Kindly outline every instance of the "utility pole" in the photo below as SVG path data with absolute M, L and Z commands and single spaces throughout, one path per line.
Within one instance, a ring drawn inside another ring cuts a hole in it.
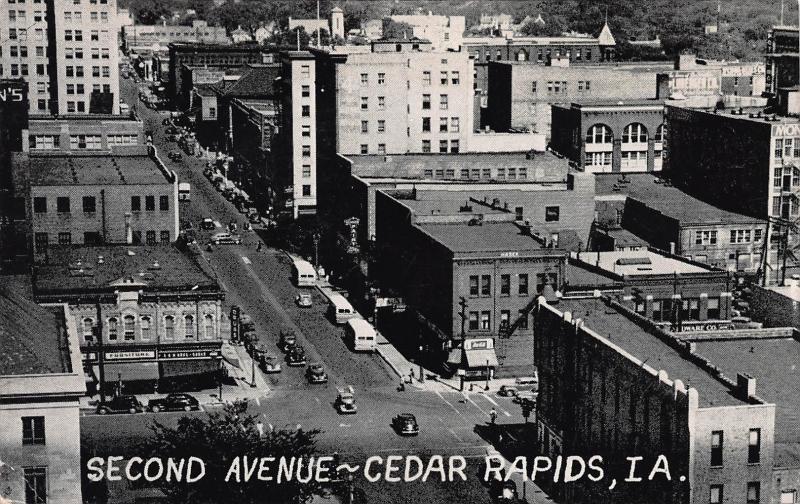
M 104 358 L 102 322 L 102 318 L 100 301 L 96 301 L 96 309 L 97 323 L 95 329 L 95 333 L 97 340 L 98 368 L 99 370 L 100 390 L 100 397 L 101 403 L 105 403 L 105 381 Z
M 317 6 L 316 4 L 317 12 L 317 22 L 318 20 L 317 27 L 317 48 L 321 48 L 321 28 L 319 27 L 320 13 L 320 0 L 317 0 Z
M 461 296 L 459 301 L 459 305 L 461 309 L 459 314 L 461 319 L 461 332 L 460 337 L 461 335 L 462 350 L 465 340 L 465 330 L 466 314 L 467 302 L 465 297 Z

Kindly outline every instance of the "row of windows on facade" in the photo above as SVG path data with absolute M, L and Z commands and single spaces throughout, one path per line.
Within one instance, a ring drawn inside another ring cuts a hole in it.
M 551 48 L 543 49 L 538 47 L 536 57 L 537 62 L 544 62 L 554 56 L 559 59 L 563 53 L 568 58 L 573 59 L 573 49 L 567 49 L 557 48 L 554 50 Z M 591 49 L 574 48 L 574 60 L 579 61 L 586 60 L 590 61 L 592 58 L 592 53 Z M 525 49 L 519 49 L 514 55 L 515 61 L 528 61 L 530 58 L 530 53 Z M 485 49 L 483 56 L 483 61 L 492 61 L 492 56 L 491 49 Z M 499 61 L 503 60 L 503 49 L 496 49 L 495 54 L 495 61 Z M 477 61 L 481 61 L 480 50 L 472 50 L 474 56 Z
M 29 148 L 32 150 L 60 150 L 61 146 L 61 139 L 60 135 L 34 135 L 29 137 Z M 70 149 L 102 149 L 101 135 L 74 135 L 70 137 Z M 139 145 L 139 136 L 135 134 L 109 134 L 104 136 L 106 137 L 106 144 L 108 147 L 125 145 Z
M 493 280 L 491 275 L 469 275 L 469 297 L 491 297 Z M 555 290 L 558 285 L 558 273 L 537 273 L 535 277 L 536 279 L 536 293 L 541 293 L 546 285 L 551 285 Z M 499 274 L 499 296 L 510 296 L 512 291 L 512 274 Z M 517 274 L 516 291 L 519 296 L 529 296 L 529 274 Z
M 564 95 L 568 94 L 569 87 L 568 85 L 568 81 L 546 81 L 546 90 L 548 95 Z M 580 80 L 577 83 L 577 91 L 581 93 L 591 92 L 591 81 L 587 80 L 586 81 Z M 534 94 L 538 94 L 538 81 L 532 81 L 531 86 L 531 92 Z
M 28 27 L 24 28 L 9 28 L 8 40 L 18 40 L 23 41 L 27 40 L 28 34 Z M 90 22 L 96 22 L 109 23 L 109 12 L 102 12 L 92 11 L 90 14 Z M 75 12 L 74 14 L 78 16 L 74 19 L 73 19 L 73 12 L 64 12 L 64 21 L 70 21 L 81 22 L 80 12 Z M 35 28 L 34 31 L 36 40 L 44 40 L 44 30 L 40 28 Z M 17 15 L 19 13 L 15 13 L 13 21 L 9 14 L 10 22 L 28 22 L 24 19 L 20 19 Z M 35 22 L 41 22 L 44 20 L 39 20 Z M 13 11 L 9 11 L 10 15 Z
M 614 136 L 612 130 L 609 126 L 602 124 L 595 124 L 588 129 L 585 138 L 585 143 L 590 144 L 611 144 L 614 140 Z M 621 139 L 623 143 L 644 143 L 648 142 L 648 130 L 642 123 L 632 123 L 625 126 Z M 666 129 L 663 123 L 657 127 L 653 140 L 657 143 L 663 143 L 666 138 Z
M 66 65 L 65 69 L 65 73 L 66 77 L 84 77 L 84 67 L 79 65 L 79 66 Z M 92 77 L 110 77 L 110 66 L 92 66 Z
M 456 133 L 460 132 L 460 117 L 440 117 L 439 120 L 439 132 L 449 133 Z M 422 117 L 422 132 L 431 132 L 431 117 Z M 382 121 L 378 121 L 378 131 L 382 133 L 380 126 Z M 363 132 L 364 123 L 367 121 L 362 121 L 362 130 Z
M 440 71 L 439 85 L 460 85 L 460 71 Z M 428 86 L 432 84 L 432 71 L 422 71 L 422 84 Z M 360 82 L 362 86 L 366 86 L 370 84 L 369 73 L 360 73 Z M 386 74 L 381 72 L 377 74 L 377 85 L 386 85 Z M 410 82 L 407 81 L 407 87 L 410 87 Z
M 645 171 L 647 168 L 648 155 L 647 151 L 624 151 L 620 153 L 621 163 L 621 171 L 628 171 L 637 170 Z M 609 167 L 612 165 L 613 155 L 613 151 L 604 151 L 602 152 L 587 152 L 584 159 L 584 166 L 589 167 Z M 657 171 L 662 169 L 665 156 L 664 150 L 654 150 L 653 156 L 654 162 L 653 170 Z
M 85 94 L 85 88 L 84 84 L 66 84 L 66 94 L 71 95 L 80 95 Z M 98 83 L 92 91 L 101 91 L 104 93 L 111 93 L 111 88 L 110 84 L 103 84 L 101 89 L 101 87 Z
M 469 331 L 492 331 L 491 316 L 491 311 L 469 311 L 467 319 L 468 323 L 467 327 Z M 511 320 L 511 310 L 500 310 L 499 321 L 501 327 L 515 323 L 518 329 L 528 329 L 529 325 L 528 320 L 529 310 L 519 309 L 516 319 Z
M 439 140 L 439 153 L 458 153 L 460 150 L 460 141 L 457 139 L 447 140 L 441 139 L 443 140 Z M 432 144 L 431 140 L 423 139 L 421 143 L 422 151 L 424 153 L 432 153 Z M 379 153 L 384 153 L 380 151 L 380 144 L 379 146 Z M 364 146 L 362 144 L 362 151 Z
M 144 243 L 148 245 L 155 245 L 159 243 L 166 244 L 171 243 L 171 235 L 169 230 L 162 230 L 158 232 L 154 230 L 149 230 L 145 232 L 145 242 L 142 241 L 142 231 L 132 231 L 132 244 L 137 245 Z M 48 248 L 50 239 L 49 233 L 43 232 L 37 232 L 34 237 L 35 243 L 35 249 L 40 252 L 44 251 Z M 103 243 L 103 238 L 99 232 L 83 232 L 83 245 L 99 245 Z M 57 241 L 58 245 L 73 245 L 73 237 L 71 232 L 57 232 Z
M 104 5 L 108 4 L 108 0 L 82 0 L 71 0 L 71 4 L 76 5 L 87 4 L 92 5 Z M 21 5 L 26 4 L 26 0 L 8 0 L 8 4 L 17 4 Z M 31 0 L 31 3 L 36 4 L 41 4 L 45 2 L 45 0 Z M 66 0 L 66 4 L 70 2 L 70 0 Z
M 763 237 L 764 229 L 734 229 L 729 232 L 729 244 L 755 243 L 760 242 Z M 718 238 L 719 232 L 716 230 L 699 230 L 695 232 L 695 245 L 714 245 L 718 243 Z
M 83 41 L 83 30 L 74 30 L 68 29 L 64 31 L 64 41 L 72 41 L 79 42 Z M 103 40 L 106 40 L 108 36 L 108 30 L 98 30 L 94 29 L 89 31 L 89 41 L 99 41 L 101 38 L 101 34 Z M 80 14 L 78 11 L 74 14 Z
M 800 136 L 795 138 L 789 138 L 775 139 L 774 157 L 778 159 L 795 158 L 800 158 Z
M 70 197 L 56 197 L 56 211 L 59 213 L 71 213 L 71 202 Z M 84 213 L 92 213 L 96 212 L 96 196 L 82 196 L 82 209 Z M 34 213 L 40 214 L 48 212 L 48 204 L 47 197 L 34 197 Z M 169 196 L 162 195 L 158 198 L 160 211 L 168 211 L 170 206 L 169 201 Z M 141 211 L 141 196 L 131 196 L 131 211 Z M 145 196 L 145 211 L 155 211 L 155 196 Z
M 137 332 L 141 341 L 149 341 L 155 337 L 153 321 L 153 317 L 148 315 L 139 316 L 137 325 L 137 318 L 133 315 L 125 315 L 120 318 L 116 317 L 106 318 L 104 330 L 108 341 L 136 341 Z M 168 340 L 174 340 L 179 336 L 185 339 L 195 338 L 200 328 L 196 324 L 194 315 L 188 314 L 181 317 L 173 315 L 165 315 L 161 321 L 161 332 L 159 336 Z M 82 321 L 83 340 L 87 343 L 95 342 L 97 330 L 94 319 L 86 317 Z M 214 315 L 206 314 L 201 318 L 203 339 L 214 339 L 216 335 Z
M 500 168 L 463 168 L 456 170 L 455 168 L 441 169 L 434 169 L 428 168 L 423 171 L 424 177 L 430 179 L 455 179 L 457 175 L 460 179 L 467 180 L 528 180 L 528 169 L 525 167 L 502 167 Z
M 675 322 L 678 320 L 700 320 L 700 298 L 682 298 L 679 303 L 671 299 L 653 300 L 651 306 L 652 312 L 651 319 L 658 322 Z M 720 318 L 720 299 L 717 297 L 709 297 L 707 300 L 707 311 L 706 318 L 710 320 L 715 320 Z M 643 316 L 646 312 L 645 302 L 640 300 L 635 303 L 635 311 Z
M 754 482 L 748 482 L 746 486 L 746 504 L 760 504 L 761 502 L 760 498 L 761 492 L 760 482 L 756 481 Z M 725 484 L 710 484 L 709 500 L 709 504 L 721 504 L 725 501 L 724 492 Z M 794 490 L 791 493 L 787 492 L 781 494 L 781 503 L 787 502 L 791 504 L 795 503 L 795 498 L 796 494 Z M 791 496 L 791 500 L 783 500 Z
M 64 59 L 83 59 L 84 55 L 84 49 L 79 47 L 68 47 L 64 49 Z M 110 55 L 109 48 L 90 48 L 91 59 L 109 59 Z
M 446 94 L 439 94 L 439 110 L 449 110 L 449 96 Z M 431 110 L 431 94 L 422 94 L 422 110 Z M 369 109 L 369 97 L 363 95 L 360 99 L 360 108 L 365 111 Z M 386 105 L 385 96 L 377 96 L 377 110 L 385 110 Z

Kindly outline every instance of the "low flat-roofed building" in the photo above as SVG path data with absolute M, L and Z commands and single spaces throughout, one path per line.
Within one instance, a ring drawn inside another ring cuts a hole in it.
M 178 218 L 177 175 L 166 167 L 151 148 L 139 146 L 137 154 L 113 155 L 92 152 L 43 154 L 35 153 L 20 153 L 14 157 L 14 172 L 22 182 L 19 187 L 25 187 L 26 211 L 30 223 L 29 240 L 36 260 L 46 260 L 47 249 L 51 245 L 118 243 L 145 243 L 150 244 L 174 242 L 178 235 Z
M 195 258 L 170 246 L 108 246 L 86 247 L 54 247 L 48 252 L 49 262 L 35 266 L 33 277 L 33 292 L 35 300 L 40 303 L 59 302 L 69 305 L 69 315 L 79 332 L 80 346 L 86 369 L 96 380 L 100 380 L 100 367 L 103 363 L 106 385 L 121 382 L 135 390 L 151 390 L 156 381 L 166 386 L 188 380 L 209 386 L 213 384 L 220 366 L 222 305 L 224 294 L 213 272 Z M 102 344 L 97 339 L 98 327 L 102 332 Z
M 719 208 L 685 192 L 655 175 L 654 174 L 596 174 L 596 196 L 597 223 L 608 228 L 623 228 L 655 247 L 703 263 L 731 271 L 755 272 L 761 265 L 766 227 L 766 220 Z M 596 244 L 589 248 L 595 250 L 608 250 Z
M 86 392 L 76 326 L 66 314 L 66 308 L 62 303 L 43 307 L 9 289 L 11 282 L 0 284 L 0 411 L 0 451 L 2 458 L 0 465 L 0 484 L 3 498 L 15 502 L 57 502 L 67 504 L 78 504 L 82 502 L 80 475 L 82 471 L 79 400 Z
M 777 405 L 786 394 L 796 394 L 790 377 L 782 394 L 771 394 L 774 385 L 767 381 L 764 389 L 758 388 L 758 370 L 750 377 L 735 359 L 721 361 L 721 368 L 710 349 L 654 327 L 649 321 L 605 298 L 563 299 L 553 306 L 541 301 L 535 309 L 535 358 L 540 380 L 537 414 L 539 450 L 542 455 L 604 455 L 604 483 L 594 484 L 587 480 L 571 484 L 555 484 L 549 493 L 568 502 L 675 503 L 721 501 L 723 496 L 734 502 L 776 502 L 773 489 L 775 442 L 787 433 L 778 434 Z M 610 492 L 605 478 L 624 478 L 631 469 L 625 458 L 630 452 L 642 457 L 642 467 L 651 467 L 660 454 L 667 458 L 671 474 L 685 477 L 654 478 L 645 485 L 623 485 Z M 797 397 L 785 399 L 784 412 L 795 410 Z
M 22 150 L 28 152 L 72 152 L 101 151 L 105 153 L 121 154 L 140 151 L 141 146 L 147 145 L 142 121 L 134 116 L 91 114 L 92 115 L 31 116 L 26 130 L 23 130 Z
M 762 323 L 767 327 L 793 327 L 800 328 L 800 288 L 799 281 L 795 277 L 786 281 L 785 285 L 777 286 L 751 286 L 751 292 L 750 305 L 752 318 Z

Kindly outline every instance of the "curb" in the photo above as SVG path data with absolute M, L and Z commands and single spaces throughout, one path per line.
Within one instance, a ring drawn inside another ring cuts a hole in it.
M 381 349 L 380 345 L 376 345 L 376 352 L 381 358 L 392 370 L 399 378 L 403 378 L 404 376 L 398 369 L 394 363 L 385 355 Z

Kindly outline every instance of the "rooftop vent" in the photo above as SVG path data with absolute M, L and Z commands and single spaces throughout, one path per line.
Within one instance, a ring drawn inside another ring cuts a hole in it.
M 652 264 L 650 258 L 646 257 L 625 257 L 617 259 L 616 264 L 622 266 L 631 266 L 650 265 Z
M 460 206 L 459 211 L 460 212 L 471 212 L 473 211 L 473 207 L 470 205 L 469 204 L 468 200 L 464 205 Z

